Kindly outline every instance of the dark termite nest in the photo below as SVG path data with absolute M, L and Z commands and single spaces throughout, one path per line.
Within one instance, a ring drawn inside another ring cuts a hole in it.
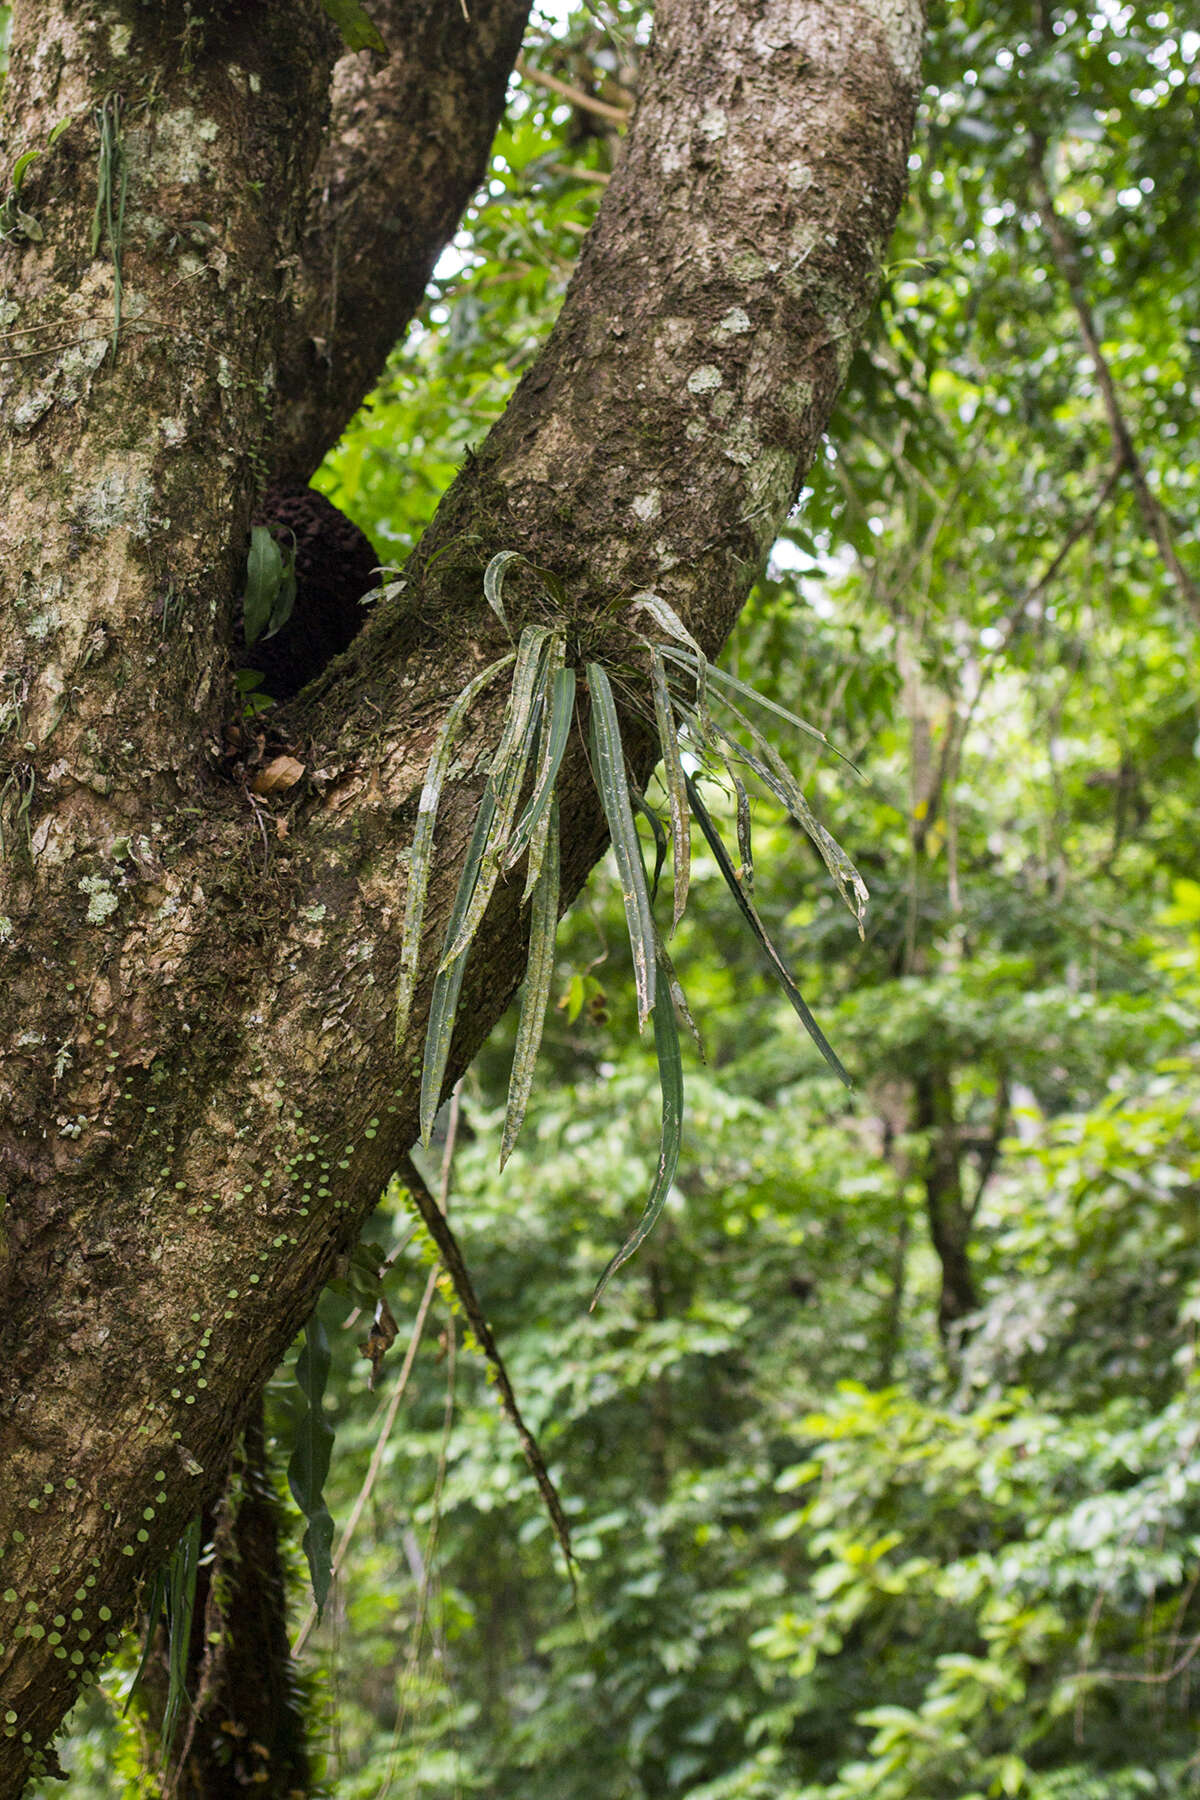
M 291 698 L 351 643 L 367 617 L 361 599 L 376 586 L 378 557 L 367 536 L 316 489 L 298 486 L 280 486 L 269 489 L 256 512 L 253 523 L 268 526 L 285 556 L 292 550 L 295 556 L 296 596 L 291 616 L 278 632 L 246 649 L 238 622 L 231 656 L 236 668 L 260 671 L 264 678 L 261 691 L 280 701 Z

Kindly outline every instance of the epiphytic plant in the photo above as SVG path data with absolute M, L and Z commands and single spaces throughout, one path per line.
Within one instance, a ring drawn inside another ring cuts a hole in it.
M 751 771 L 812 839 L 861 928 L 868 892 L 854 865 L 814 814 L 795 776 L 737 700 L 750 700 L 829 748 L 824 734 L 710 662 L 672 608 L 655 593 L 641 591 L 623 607 L 626 641 L 645 662 L 641 669 L 584 657 L 581 670 L 589 701 L 589 760 L 616 857 L 632 954 L 640 1031 L 651 1017 L 663 1100 L 659 1161 L 643 1214 L 600 1277 L 592 1302 L 653 1229 L 674 1178 L 682 1135 L 683 1083 L 677 1016 L 696 1031 L 653 910 L 669 846 L 673 863 L 673 931 L 687 906 L 691 818 L 695 819 L 748 927 L 825 1062 L 848 1086 L 850 1078 L 816 1022 L 754 904 L 750 801 L 736 766 Z M 525 625 L 511 650 L 476 676 L 456 698 L 433 748 L 421 797 L 411 856 L 397 995 L 396 1043 L 406 1032 L 416 983 L 437 813 L 452 756 L 473 704 L 487 686 L 512 669 L 508 706 L 458 885 L 435 976 L 424 1050 L 420 1113 L 422 1141 L 428 1143 L 441 1098 L 466 962 L 498 881 L 525 859 L 523 899 L 530 903 L 530 942 L 500 1155 L 503 1167 L 523 1123 L 550 994 L 559 908 L 559 833 L 557 785 L 576 710 L 579 679 L 567 656 L 573 635 L 560 582 L 537 570 L 552 623 Z M 667 813 L 665 822 L 630 779 L 613 684 L 629 712 L 654 723 Z M 731 858 L 690 769 L 726 773 L 735 796 L 740 867 Z M 524 557 L 507 549 L 492 558 L 483 576 L 486 600 L 513 638 L 503 600 L 504 578 Z M 654 873 L 648 878 L 634 812 L 649 822 L 657 848 Z M 631 623 L 637 616 L 658 629 L 654 639 Z

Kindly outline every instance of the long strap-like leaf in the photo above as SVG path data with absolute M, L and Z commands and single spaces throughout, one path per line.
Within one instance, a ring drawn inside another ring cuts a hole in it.
M 861 776 L 861 772 L 820 730 L 714 664 L 708 663 L 707 675 L 721 686 L 752 700 L 824 746 Z M 694 676 L 698 676 L 698 662 L 693 652 L 663 645 L 662 654 L 676 664 L 688 669 Z
M 527 626 L 522 632 L 516 656 L 512 691 L 504 728 L 494 756 L 488 786 L 495 803 L 488 836 L 480 858 L 474 886 L 456 930 L 449 931 L 439 967 L 443 968 L 466 954 L 490 902 L 513 827 L 529 760 L 537 739 L 539 708 L 544 702 L 548 673 L 547 649 L 553 634 L 544 627 Z
M 761 755 L 761 759 L 750 752 L 721 725 L 714 726 L 716 734 L 729 749 L 754 771 L 811 839 L 836 883 L 848 908 L 855 916 L 860 936 L 864 936 L 864 921 L 870 893 L 851 859 L 816 816 L 791 772 L 772 744 L 732 702 L 726 701 L 728 710 L 749 735 Z
M 853 1086 L 850 1077 L 818 1025 L 769 935 L 752 901 L 739 881 L 719 834 L 701 798 L 693 778 L 688 774 L 686 781 L 690 805 L 717 862 L 721 873 L 760 946 L 764 951 L 792 1006 L 829 1067 L 849 1089 Z
M 559 830 L 557 798 L 551 797 L 548 816 L 548 831 L 541 865 L 533 892 L 529 952 L 512 1066 L 500 1160 L 502 1169 L 515 1144 L 522 1125 L 531 1088 L 547 1010 L 553 973 L 559 902 Z
M 420 1104 L 420 1133 L 422 1142 L 428 1145 L 440 1102 L 466 960 L 465 952 L 437 972 L 434 983 L 424 1049 Z M 448 927 L 448 937 L 455 933 L 475 890 L 480 864 L 495 810 L 495 800 L 490 782 L 485 788 L 461 875 Z
M 661 968 L 658 995 L 653 1011 L 655 1042 L 662 1099 L 662 1123 L 658 1166 L 645 1209 L 636 1226 L 607 1265 L 597 1285 L 590 1304 L 593 1310 L 615 1272 L 632 1257 L 653 1229 L 660 1215 L 676 1173 L 682 1135 L 683 1105 L 683 1082 L 680 1044 L 667 972 Z
M 686 906 L 690 875 L 690 822 L 677 727 L 661 651 L 655 646 L 651 653 L 651 678 L 657 728 L 663 763 L 663 779 L 670 807 L 673 862 L 674 902 L 672 934 L 677 927 Z
M 654 1008 L 656 964 L 651 907 L 626 777 L 623 746 L 611 685 L 602 665 L 589 662 L 586 673 L 591 700 L 591 731 L 595 778 L 610 831 L 619 874 L 633 961 L 640 1030 Z
M 505 858 L 505 869 L 512 869 L 528 845 L 530 849 L 530 863 L 524 897 L 530 894 L 538 876 L 534 846 L 547 814 L 568 739 L 573 716 L 576 685 L 575 671 L 562 665 L 565 643 L 557 634 L 550 647 L 550 678 L 546 711 L 543 717 L 537 774 L 532 794 L 514 829 Z
M 397 1049 L 402 1048 L 408 1024 L 419 962 L 420 941 L 430 874 L 435 819 L 451 757 L 469 709 L 482 691 L 515 658 L 511 651 L 477 675 L 460 693 L 451 708 L 436 741 L 427 770 L 419 804 L 410 857 L 396 1001 L 395 1040 Z

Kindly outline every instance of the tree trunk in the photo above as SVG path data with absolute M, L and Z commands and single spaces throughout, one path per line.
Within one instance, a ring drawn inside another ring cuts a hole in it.
M 168 1692 L 167 1632 L 162 1626 L 137 1694 L 144 1715 L 143 1754 L 150 1790 L 161 1772 L 173 1800 L 235 1800 L 249 1791 L 265 1800 L 294 1800 L 310 1791 L 303 1696 L 291 1662 L 287 1630 L 285 1569 L 279 1543 L 282 1517 L 269 1474 L 260 1401 L 247 1426 L 218 1503 L 204 1509 L 199 1539 L 212 1553 L 198 1568 L 187 1660 L 187 1704 L 181 1707 L 169 1747 L 162 1743 L 161 1729 Z
M 560 577 L 585 637 L 621 597 L 654 586 L 712 652 L 719 647 L 810 461 L 867 311 L 903 185 L 922 27 L 918 0 L 663 0 L 634 127 L 548 348 L 447 498 L 405 576 L 348 652 L 278 717 L 307 774 L 284 798 L 256 802 L 215 766 L 229 704 L 224 650 L 256 485 L 277 460 L 304 469 L 348 404 L 311 406 L 295 344 L 330 138 L 325 105 L 337 47 L 317 0 L 244 7 L 46 1 L 17 8 L 0 167 L 32 147 L 19 204 L 36 225 L 0 245 L 5 512 L 0 522 L 0 818 L 5 836 L 0 918 L 0 1455 L 0 1800 L 19 1793 L 55 1729 L 184 1526 L 215 1494 L 248 1409 L 416 1132 L 417 1092 L 432 970 L 503 704 L 499 690 L 475 710 L 440 821 L 421 982 L 404 1045 L 391 1043 L 406 860 L 426 760 L 451 701 L 504 642 L 480 592 L 480 569 L 497 549 L 516 548 Z M 521 978 L 526 927 L 515 883 L 498 892 L 468 971 L 450 1077 L 469 1059 Z M 579 752 L 563 775 L 564 896 L 574 894 L 605 840 Z M 338 381 L 367 378 L 352 354 L 324 346 Z
M 954 1354 L 961 1343 L 963 1321 L 978 1308 L 979 1302 L 969 1257 L 971 1214 L 963 1193 L 961 1159 L 951 1080 L 948 1071 L 934 1068 L 917 1076 L 914 1082 L 915 1105 L 914 1128 L 928 1137 L 924 1180 L 927 1214 L 932 1242 L 942 1269 L 937 1321 L 946 1350 Z

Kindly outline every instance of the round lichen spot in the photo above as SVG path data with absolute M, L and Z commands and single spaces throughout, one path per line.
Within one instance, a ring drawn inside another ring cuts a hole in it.
M 91 1632 L 89 1628 L 85 1627 L 81 1627 L 77 1634 L 78 1638 L 80 1642 L 87 1642 L 91 1637 Z
M 181 1390 L 176 1387 L 171 1389 L 171 1398 L 178 1400 L 181 1396 Z
M 18 1599 L 18 1595 L 16 1591 L 11 1588 L 4 1590 L 3 1597 L 4 1602 L 11 1605 L 16 1603 Z
M 35 1614 L 39 1611 L 38 1601 L 31 1599 L 25 1602 L 25 1611 L 31 1614 Z
M 105 1633 L 105 1644 L 110 1649 L 115 1649 L 118 1645 L 120 1640 L 118 1634 L 111 1632 Z
M 61 1643 L 61 1634 L 57 1631 L 51 1631 L 47 1636 L 47 1641 L 52 1645 L 57 1645 Z
M 55 1491 L 52 1483 L 43 1483 L 43 1494 L 50 1497 Z
M 45 1634 L 44 1627 L 36 1623 L 29 1628 L 29 1635 L 36 1640 L 40 1640 Z
M 121 1553 L 123 1556 L 132 1557 L 134 1554 L 134 1547 L 129 1544 L 122 1546 Z
M 77 1480 L 73 1477 L 67 1477 L 64 1484 L 69 1491 L 74 1491 L 78 1486 Z
M 65 1615 L 59 1613 L 54 1616 L 53 1623 L 56 1627 L 61 1628 L 65 1626 L 67 1621 Z
M 701 365 L 688 375 L 686 385 L 689 392 L 695 396 L 699 396 L 713 392 L 721 387 L 723 379 L 720 369 L 712 365 Z
M 77 1667 L 81 1667 L 84 1662 L 84 1656 L 81 1651 L 75 1650 L 70 1653 L 70 1662 Z
M 67 1656 L 67 1650 L 60 1643 L 54 1649 L 54 1655 L 56 1659 L 65 1660 Z
M 13 1710 L 9 1709 L 5 1714 L 5 1722 L 9 1724 L 16 1724 L 19 1715 Z
M 98 1610 L 98 1617 L 101 1622 L 108 1622 L 113 1616 L 110 1608 L 105 1605 L 101 1605 Z
M 248 1278 L 249 1285 L 255 1285 L 261 1282 L 261 1276 L 257 1273 L 253 1273 Z
M 78 1606 L 72 1609 L 70 1616 L 73 1622 L 77 1622 L 81 1621 L 83 1617 L 82 1610 Z M 85 1594 L 81 1592 L 76 1597 L 81 1599 L 86 1598 Z
M 12 1533 L 12 1542 L 15 1544 L 22 1544 L 26 1541 L 23 1533 L 18 1529 L 14 1529 Z
M 197 1380 L 196 1385 L 198 1389 L 205 1389 L 208 1384 L 206 1378 L 201 1378 Z
M 156 1515 L 156 1509 L 152 1506 L 148 1506 L 143 1509 L 143 1519 L 148 1522 L 152 1522 Z

